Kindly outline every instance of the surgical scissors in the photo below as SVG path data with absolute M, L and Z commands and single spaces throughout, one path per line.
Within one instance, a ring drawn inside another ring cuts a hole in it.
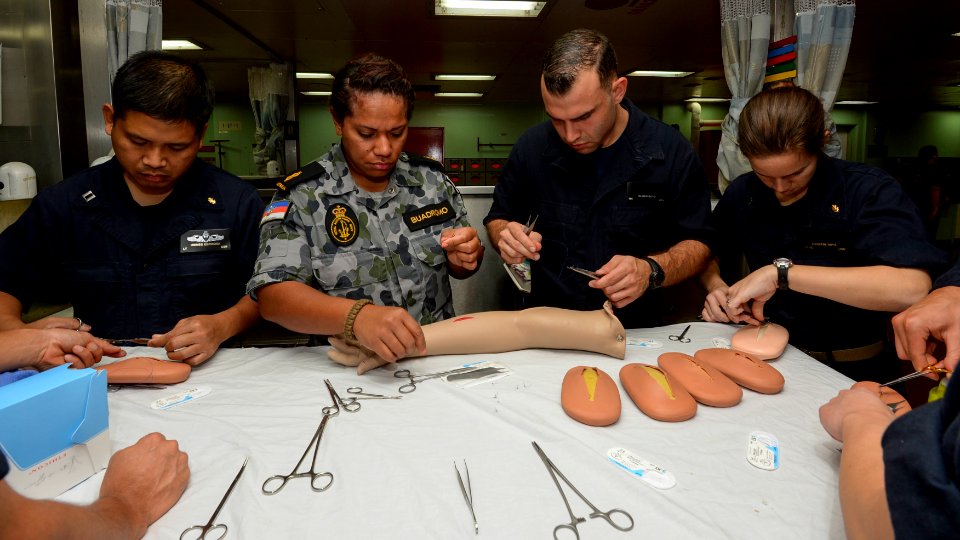
M 952 373 L 947 369 L 933 365 L 928 366 L 915 372 L 880 385 L 880 387 L 887 387 L 902 382 L 914 379 L 931 373 L 944 374 Z
M 371 399 L 400 399 L 404 396 L 386 396 L 377 394 L 373 394 L 365 393 L 361 387 L 347 387 L 347 392 L 356 396 L 363 396 L 361 397 L 353 397 L 352 399 L 356 400 Z
M 362 407 L 355 397 L 349 397 L 344 401 L 334 389 L 329 379 L 325 379 L 324 381 L 328 389 L 333 405 L 324 407 L 320 411 L 326 416 L 337 416 L 340 412 L 341 408 L 348 412 L 356 412 Z
M 222 498 L 210 519 L 205 525 L 197 525 L 190 527 L 182 532 L 179 539 L 183 540 L 190 532 L 195 530 L 199 532 L 199 535 L 193 538 L 206 540 L 208 532 L 215 531 L 220 531 L 220 535 L 210 540 L 220 540 L 226 536 L 228 529 L 225 524 L 213 524 L 224 504 L 245 470 L 248 463 L 248 458 L 246 458 L 243 464 L 229 487 Z
M 300 478 L 309 477 L 311 489 L 316 492 L 321 492 L 327 490 L 332 484 L 335 476 L 330 472 L 315 472 L 316 460 L 324 429 L 328 421 L 332 415 L 324 415 L 322 420 L 308 445 L 300 459 L 292 471 L 286 475 L 274 475 L 265 480 L 262 487 L 262 492 L 267 495 L 272 495 L 277 493 L 284 488 L 288 481 L 294 478 Z M 296 472 L 303 464 L 312 446 L 313 450 L 313 455 L 309 471 L 300 473 Z M 318 488 L 317 481 L 322 478 L 327 478 L 326 484 Z M 268 484 L 276 484 L 276 482 L 280 482 L 275 489 L 269 489 Z
M 399 393 L 406 394 L 415 391 L 417 383 L 432 379 L 439 378 L 452 374 L 470 371 L 476 369 L 475 367 L 463 367 L 460 368 L 423 375 L 413 375 L 409 369 L 402 369 L 394 372 L 394 377 L 399 378 L 408 378 L 410 382 L 399 387 Z
M 681 343 L 689 343 L 692 339 L 685 337 L 687 333 L 690 329 L 692 325 L 687 325 L 683 332 L 678 335 L 668 335 L 669 340 L 673 341 L 677 341 Z
M 557 477 L 563 480 L 593 511 L 588 518 L 603 518 L 614 528 L 625 532 L 633 529 L 634 523 L 632 516 L 622 509 L 611 509 L 606 512 L 602 512 L 588 500 L 584 496 L 562 473 L 545 454 L 538 444 L 534 441 L 532 445 L 548 470 L 561 495 L 571 519 L 571 523 L 557 525 L 553 532 L 554 539 L 558 540 L 558 532 L 565 529 L 572 531 L 576 539 L 579 540 L 579 534 L 577 528 L 578 524 L 585 522 L 586 518 L 575 516 Z M 629 520 L 629 524 L 625 526 L 618 525 L 612 518 L 613 514 L 621 514 Z

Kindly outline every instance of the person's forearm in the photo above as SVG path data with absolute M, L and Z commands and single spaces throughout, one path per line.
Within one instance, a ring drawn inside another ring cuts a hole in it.
M 721 276 L 717 260 L 713 258 L 707 264 L 706 268 L 700 276 L 701 283 L 708 293 L 718 288 L 724 287 L 728 286 Z
M 304 283 L 291 281 L 266 285 L 257 290 L 257 294 L 260 311 L 263 318 L 276 323 L 292 331 L 309 334 L 334 335 L 343 332 L 346 317 L 356 300 L 331 296 L 319 291 Z
M 858 422 L 851 419 L 849 427 L 844 427 L 844 444 L 841 458 L 840 475 L 840 498 L 847 538 L 851 540 L 880 540 L 894 537 L 884 483 L 884 466 L 881 442 L 882 436 L 888 424 L 873 422 Z
M 0 292 L 0 330 L 8 330 L 17 328 L 21 328 L 25 326 L 21 318 L 22 306 L 21 302 L 15 297 L 5 292 Z
M 503 219 L 495 219 L 486 223 L 485 225 L 490 242 L 499 255 L 499 244 L 501 232 L 504 230 L 510 221 Z
M 4 351 L 0 358 L 0 372 L 18 369 L 36 365 L 49 341 L 44 335 L 44 331 L 35 329 L 19 328 L 21 329 L 0 331 L 0 351 Z
M 663 286 L 674 285 L 702 272 L 708 263 L 710 256 L 710 250 L 705 244 L 696 240 L 683 240 L 664 252 L 649 256 L 662 266 L 665 276 Z
M 142 523 L 140 519 L 131 514 L 130 509 L 110 498 L 103 498 L 89 506 L 77 506 L 51 501 L 31 500 L 17 494 L 4 483 L 0 483 L 0 497 L 4 510 L 4 516 L 0 523 L 0 538 L 15 538 L 24 540 L 53 538 L 69 540 L 133 539 L 140 538 L 146 533 L 147 525 Z
M 260 318 L 259 309 L 256 302 L 251 299 L 248 295 L 244 295 L 235 305 L 215 315 L 216 317 L 220 319 L 225 332 L 224 340 L 237 335 L 254 325 Z
M 845 268 L 797 265 L 788 270 L 788 285 L 791 290 L 825 298 L 841 303 L 863 309 L 878 311 L 899 312 L 909 307 L 924 297 L 931 288 L 931 278 L 924 270 L 883 266 L 849 267 Z M 775 279 L 775 268 L 770 267 Z

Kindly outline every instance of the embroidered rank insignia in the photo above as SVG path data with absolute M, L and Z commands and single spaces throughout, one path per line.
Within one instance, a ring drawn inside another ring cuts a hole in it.
M 438 223 L 442 223 L 454 218 L 456 213 L 450 202 L 446 200 L 441 203 L 430 205 L 412 210 L 403 214 L 403 219 L 411 231 L 416 231 Z
M 840 210 L 838 205 L 836 204 L 832 204 L 831 207 L 831 211 L 834 213 L 839 213 Z
M 208 197 L 207 202 L 211 205 L 216 205 L 216 199 L 212 197 Z
M 347 246 L 353 243 L 357 238 L 359 225 L 357 216 L 353 209 L 343 204 L 337 203 L 327 208 L 325 220 L 325 226 L 331 240 L 339 246 Z
M 269 203 L 266 207 L 262 215 L 260 227 L 269 222 L 283 220 L 290 208 L 290 200 L 279 200 Z

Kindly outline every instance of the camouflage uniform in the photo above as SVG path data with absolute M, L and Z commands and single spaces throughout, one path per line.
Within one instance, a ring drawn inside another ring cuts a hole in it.
M 246 290 L 251 293 L 263 285 L 286 281 L 297 281 L 309 284 L 329 295 L 354 299 L 369 298 L 379 305 L 403 307 L 422 325 L 454 316 L 445 252 L 439 244 L 442 229 L 469 226 L 465 207 L 457 189 L 442 172 L 442 165 L 434 161 L 402 153 L 384 191 L 370 194 L 358 188 L 351 176 L 339 143 L 330 152 L 279 183 L 277 193 L 265 212 L 261 225 L 260 253 Z

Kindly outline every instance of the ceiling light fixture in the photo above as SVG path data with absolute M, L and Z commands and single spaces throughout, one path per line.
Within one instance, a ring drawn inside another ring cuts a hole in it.
M 202 50 L 206 48 L 188 39 L 172 39 L 170 40 L 162 40 L 161 50 Z
M 646 70 L 637 70 L 627 74 L 627 76 L 642 77 L 654 77 L 677 78 L 685 77 L 693 74 L 695 72 L 683 71 L 668 71 Z
M 441 16 L 466 16 L 535 18 L 539 16 L 547 2 L 518 1 L 506 0 L 436 0 L 434 6 L 434 14 Z
M 496 75 L 474 74 L 438 74 L 434 76 L 434 80 L 441 81 L 492 81 L 496 79 Z
M 329 73 L 321 72 L 296 72 L 296 79 L 332 79 L 334 78 L 333 74 Z
M 302 96 L 303 95 L 310 96 L 328 96 L 332 95 L 332 92 L 328 91 L 301 91 Z
M 694 97 L 684 100 L 687 102 L 712 103 L 729 102 L 731 98 L 706 97 Z
M 870 105 L 879 103 L 875 101 L 855 100 L 844 100 L 835 102 L 835 105 Z
M 476 98 L 483 97 L 484 94 L 479 92 L 438 92 L 434 93 L 434 97 L 445 97 L 468 98 Z

